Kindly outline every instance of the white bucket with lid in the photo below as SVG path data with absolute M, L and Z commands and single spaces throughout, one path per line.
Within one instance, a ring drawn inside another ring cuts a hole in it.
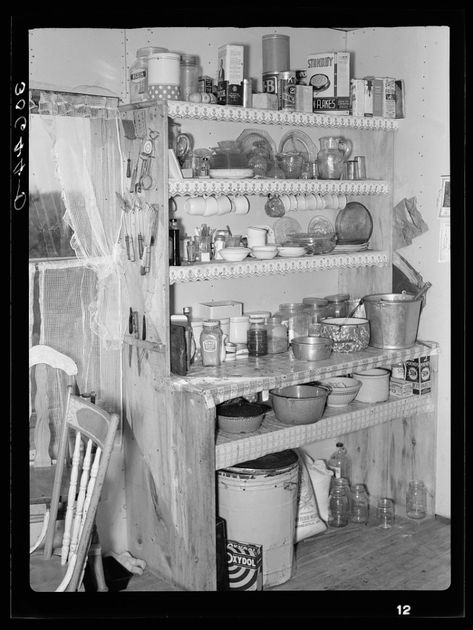
M 352 376 L 357 380 L 361 381 L 362 385 L 355 399 L 360 402 L 373 403 L 386 401 L 389 397 L 389 389 L 390 371 L 384 368 L 374 368 L 365 371 L 357 372 L 353 372 Z
M 218 515 L 225 519 L 227 528 L 227 539 L 243 543 L 263 545 L 263 587 L 268 587 L 284 583 L 291 578 L 293 566 L 297 504 L 299 464 L 297 454 L 293 451 L 288 450 L 273 454 L 230 468 L 218 471 Z

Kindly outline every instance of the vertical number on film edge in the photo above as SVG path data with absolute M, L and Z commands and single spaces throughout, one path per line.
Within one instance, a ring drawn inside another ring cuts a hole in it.
M 23 159 L 22 152 L 25 147 L 22 134 L 25 130 L 27 125 L 27 119 L 25 115 L 21 114 L 16 117 L 13 124 L 13 133 L 12 144 L 14 144 L 12 161 L 15 165 L 13 169 L 12 174 L 17 176 L 17 185 L 14 197 L 13 205 L 15 210 L 22 210 L 26 202 L 26 194 L 22 187 L 22 172 L 25 167 Z M 19 82 L 15 84 L 14 93 L 14 107 L 17 112 L 23 111 L 26 106 L 26 101 L 23 94 L 27 85 L 23 82 Z M 19 132 L 19 137 L 15 134 Z M 15 188 L 13 184 L 12 191 Z

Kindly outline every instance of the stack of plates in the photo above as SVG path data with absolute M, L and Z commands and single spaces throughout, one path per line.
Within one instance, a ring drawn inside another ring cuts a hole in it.
M 356 252 L 363 251 L 368 249 L 368 242 L 357 244 L 340 244 L 335 246 L 332 253 L 351 253 Z

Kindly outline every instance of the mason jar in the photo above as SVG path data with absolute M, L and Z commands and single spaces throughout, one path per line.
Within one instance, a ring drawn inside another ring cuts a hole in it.
M 288 342 L 290 343 L 294 337 L 303 336 L 308 336 L 309 320 L 308 314 L 304 309 L 304 303 L 284 303 L 279 305 L 279 309 L 275 316 L 279 317 L 281 321 L 288 328 Z
M 414 480 L 409 483 L 406 499 L 406 512 L 408 517 L 414 519 L 423 519 L 426 515 L 426 489 L 423 481 L 418 480 Z
M 336 318 L 347 317 L 349 311 L 348 308 L 348 301 L 350 298 L 350 294 L 333 294 L 335 295 L 324 296 L 328 303 L 326 307 L 327 313 L 326 317 L 331 317 Z
M 288 328 L 282 323 L 280 318 L 275 316 L 276 317 L 270 317 L 267 324 L 267 329 L 268 351 L 269 354 L 275 354 L 284 352 L 288 350 Z

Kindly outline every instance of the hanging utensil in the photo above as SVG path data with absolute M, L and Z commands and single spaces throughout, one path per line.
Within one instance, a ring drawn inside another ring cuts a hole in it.
M 417 300 L 423 296 L 432 285 L 430 282 L 428 282 L 423 285 L 423 286 L 414 297 L 413 300 Z

